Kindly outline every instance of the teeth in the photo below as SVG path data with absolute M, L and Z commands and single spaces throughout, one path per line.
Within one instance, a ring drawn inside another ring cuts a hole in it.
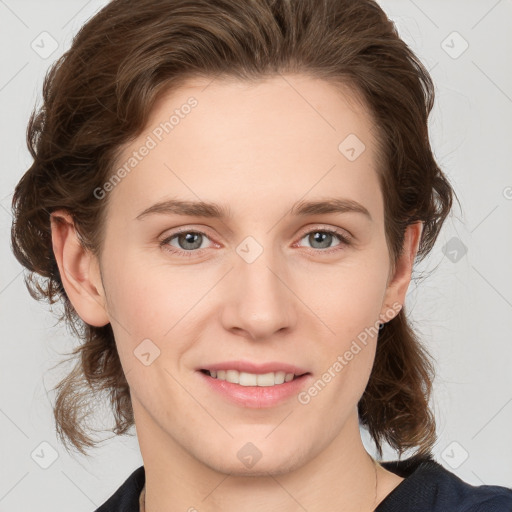
M 285 373 L 284 371 L 272 372 L 264 374 L 255 374 L 244 372 L 240 372 L 236 370 L 220 370 L 216 371 L 208 371 L 211 377 L 244 386 L 256 386 L 265 387 L 277 385 L 293 380 L 295 376 L 293 373 Z

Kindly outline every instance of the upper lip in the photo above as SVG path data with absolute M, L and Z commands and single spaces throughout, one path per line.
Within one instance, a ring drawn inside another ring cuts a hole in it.
M 309 372 L 308 371 L 297 366 L 286 363 L 274 362 L 257 363 L 246 361 L 227 361 L 225 362 L 216 363 L 201 367 L 198 369 L 213 371 L 234 369 L 240 372 L 244 372 L 258 374 L 263 374 L 273 372 L 283 371 L 286 373 L 292 373 L 296 375 L 301 375 Z

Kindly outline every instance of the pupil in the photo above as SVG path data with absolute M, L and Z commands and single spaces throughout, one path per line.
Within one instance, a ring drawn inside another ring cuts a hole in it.
M 185 247 L 183 248 L 190 249 L 196 249 L 200 247 L 201 243 L 199 242 L 198 246 L 197 244 L 197 240 L 201 235 L 197 233 L 186 233 L 183 238 L 183 235 L 179 238 L 182 239 L 184 238 Z M 189 245 L 187 248 L 186 244 L 194 244 L 194 241 L 195 242 L 197 246 L 190 247 Z
M 329 238 L 333 236 L 330 233 L 316 232 L 312 235 L 315 243 L 319 242 L 317 243 L 323 244 L 321 248 L 328 248 L 330 245 L 331 240 Z M 327 239 L 327 243 L 325 243 L 326 241 Z

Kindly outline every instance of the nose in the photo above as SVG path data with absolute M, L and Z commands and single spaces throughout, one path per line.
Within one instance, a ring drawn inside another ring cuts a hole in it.
M 230 290 L 226 293 L 229 298 L 224 304 L 222 315 L 224 328 L 253 340 L 264 340 L 270 338 L 279 332 L 294 329 L 298 316 L 297 308 L 300 302 L 294 293 L 292 279 L 283 258 L 274 257 L 272 250 L 264 250 L 255 260 L 249 263 L 250 259 L 236 258 L 234 267 L 224 285 Z

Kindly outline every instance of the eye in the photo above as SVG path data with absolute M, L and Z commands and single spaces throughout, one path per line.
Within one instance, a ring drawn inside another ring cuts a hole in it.
M 308 232 L 299 240 L 307 239 L 308 243 L 311 243 L 311 248 L 330 253 L 341 249 L 341 246 L 346 246 L 350 245 L 350 238 L 346 235 L 335 229 L 324 228 L 320 229 L 315 229 Z M 334 246 L 334 251 L 325 249 L 332 249 L 331 243 L 337 238 L 341 242 Z
M 178 232 L 170 235 L 160 242 L 160 246 L 165 250 L 171 253 L 180 256 L 191 257 L 202 253 L 202 251 L 208 247 L 207 241 L 211 239 L 203 232 L 189 229 L 183 229 Z M 341 249 L 345 246 L 349 246 L 351 243 L 350 237 L 335 229 L 325 228 L 311 230 L 303 235 L 299 241 L 306 239 L 311 244 L 310 248 L 315 252 L 330 253 Z M 330 245 L 338 238 L 339 243 L 334 246 Z
M 210 239 L 208 237 L 204 232 L 189 230 L 183 230 L 166 238 L 160 242 L 160 246 L 169 252 L 185 256 L 193 256 L 205 248 L 203 242 Z

